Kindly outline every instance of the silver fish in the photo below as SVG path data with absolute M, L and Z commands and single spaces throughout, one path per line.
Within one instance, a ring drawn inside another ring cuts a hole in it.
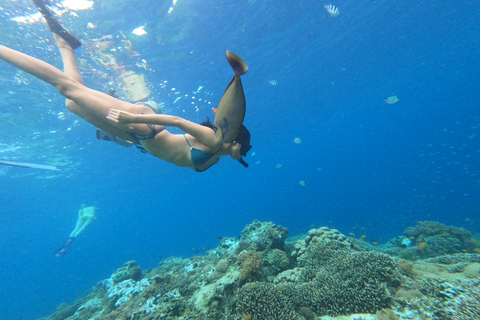
M 331 16 L 338 16 L 340 14 L 339 10 L 335 5 L 331 4 L 329 5 L 325 5 L 324 7 Z

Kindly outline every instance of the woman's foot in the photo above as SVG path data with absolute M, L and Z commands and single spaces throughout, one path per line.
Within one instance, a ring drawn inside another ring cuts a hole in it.
M 33 0 L 34 4 L 35 4 L 42 15 L 45 19 L 49 28 L 49 30 L 58 35 L 67 42 L 69 46 L 73 49 L 77 48 L 81 45 L 80 41 L 73 36 L 64 29 L 60 24 L 53 16 L 51 12 L 47 9 L 45 5 L 44 0 Z

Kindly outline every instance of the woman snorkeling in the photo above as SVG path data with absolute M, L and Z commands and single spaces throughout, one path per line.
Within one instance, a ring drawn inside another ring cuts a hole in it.
M 75 226 L 74 230 L 70 234 L 64 245 L 57 250 L 55 254 L 56 257 L 63 257 L 66 253 L 70 247 L 74 239 L 76 238 L 96 219 L 95 214 L 97 207 L 82 205 L 78 213 L 78 219 Z
M 181 167 L 188 167 L 199 172 L 207 169 L 218 162 L 220 157 L 229 155 L 234 159 L 240 161 L 245 167 L 249 166 L 242 159 L 251 148 L 250 143 L 250 133 L 242 124 L 236 137 L 232 142 L 224 142 L 217 138 L 212 124 L 208 121 L 202 125 L 193 123 L 180 117 L 157 114 L 149 107 L 145 105 L 138 105 L 119 100 L 109 95 L 86 87 L 83 82 L 77 63 L 74 49 L 80 46 L 80 42 L 67 32 L 54 18 L 47 8 L 42 0 L 33 0 L 46 20 L 60 51 L 64 67 L 63 72 L 50 64 L 4 46 L 0 46 L 0 59 L 54 86 L 66 99 L 66 105 L 67 109 L 97 127 L 119 138 L 130 141 L 141 146 L 152 155 Z M 225 92 L 233 85 L 243 98 L 243 89 L 239 77 L 247 72 L 248 68 L 243 60 L 231 52 L 226 52 L 227 59 L 235 72 L 234 78 Z M 185 132 L 185 134 L 172 134 L 165 129 L 166 126 L 174 126 Z

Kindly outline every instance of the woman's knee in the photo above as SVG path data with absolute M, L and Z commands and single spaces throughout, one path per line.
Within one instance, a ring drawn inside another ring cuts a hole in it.
M 80 108 L 73 100 L 67 99 L 66 100 L 65 104 L 67 109 L 77 115 L 80 113 Z
M 73 79 L 72 79 L 68 77 L 62 80 L 59 84 L 55 85 L 55 87 L 60 94 L 66 98 L 71 100 L 74 99 L 74 96 L 77 91 L 81 90 L 82 85 Z

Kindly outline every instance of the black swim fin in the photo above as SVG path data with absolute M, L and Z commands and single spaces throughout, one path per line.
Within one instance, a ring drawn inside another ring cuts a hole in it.
M 117 137 L 105 131 L 98 129 L 96 131 L 96 138 L 100 140 L 110 141 L 114 142 L 119 145 L 125 147 L 130 147 L 133 145 L 132 143 L 128 141 Z
M 115 136 L 104 131 L 99 129 L 97 129 L 96 132 L 96 138 L 100 140 L 110 141 L 114 141 Z
M 74 237 L 69 237 L 63 246 L 58 249 L 55 254 L 55 257 L 63 257 L 66 253 L 70 247 L 74 239 Z
M 73 50 L 81 46 L 80 41 L 73 36 L 64 29 L 60 24 L 53 16 L 51 12 L 49 11 L 45 5 L 44 0 L 32 0 L 37 7 L 40 12 L 47 22 L 49 30 L 58 35 L 68 43 Z

